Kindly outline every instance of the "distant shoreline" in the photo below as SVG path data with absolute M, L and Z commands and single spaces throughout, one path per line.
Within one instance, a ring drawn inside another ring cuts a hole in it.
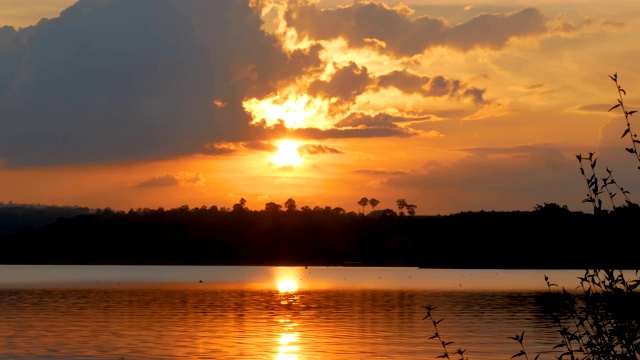
M 637 220 L 637 214 L 617 214 L 597 215 L 566 211 L 556 212 L 472 212 L 441 216 L 369 216 L 326 212 L 278 211 L 224 211 L 175 209 L 137 212 L 100 212 L 61 217 L 45 225 L 25 227 L 18 231 L 0 233 L 0 264 L 137 265 L 335 266 L 392 267 L 413 267 L 435 269 L 575 269 L 601 268 L 640 269 L 639 246 L 634 227 L 628 226 Z

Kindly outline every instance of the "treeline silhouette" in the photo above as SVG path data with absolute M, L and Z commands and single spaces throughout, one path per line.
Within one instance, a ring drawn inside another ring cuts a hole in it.
M 60 217 L 71 217 L 84 214 L 90 214 L 93 210 L 86 207 L 70 206 L 52 206 L 37 204 L 15 204 L 11 202 L 7 204 L 0 202 L 0 233 L 14 233 L 26 229 L 39 227 L 53 223 Z
M 250 210 L 243 206 L 220 210 L 217 206 L 193 208 L 187 206 L 166 210 L 162 208 L 115 211 L 109 208 L 68 216 L 59 216 L 54 222 L 40 226 L 29 226 L 19 231 L 0 233 L 0 264 L 84 264 L 245 265 L 300 266 L 403 266 L 435 268 L 570 269 L 601 268 L 638 268 L 639 242 L 634 229 L 628 226 L 630 219 L 637 219 L 638 211 L 634 208 L 597 215 L 571 211 L 555 204 L 546 204 L 529 211 L 496 212 L 492 211 L 468 212 L 438 216 L 403 216 L 390 209 L 377 210 L 367 214 L 348 213 L 329 207 L 299 210 L 265 206 L 265 210 Z

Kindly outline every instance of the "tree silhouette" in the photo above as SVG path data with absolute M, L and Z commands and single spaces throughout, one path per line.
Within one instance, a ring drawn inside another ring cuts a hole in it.
M 369 199 L 365 197 L 362 197 L 358 202 L 359 205 L 363 207 L 362 211 L 363 215 L 365 210 L 364 208 L 369 204 Z
M 241 198 L 238 203 L 234 204 L 232 208 L 232 211 L 238 212 L 246 209 L 246 199 L 242 198 Z
M 289 198 L 284 204 L 285 209 L 290 212 L 295 211 L 297 206 L 295 201 L 293 198 Z
M 266 204 L 265 205 L 265 211 L 268 212 L 278 212 L 282 209 L 282 205 L 278 204 L 274 202 L 270 202 Z
M 408 207 L 406 206 L 408 205 L 405 199 L 398 199 L 396 202 L 397 206 L 399 210 L 400 215 L 404 215 L 404 214 L 403 210 Z
M 375 207 L 380 203 L 380 201 L 374 198 L 372 198 L 369 200 L 369 204 L 372 208 L 372 211 L 375 211 Z
M 407 204 L 406 206 L 407 212 L 410 216 L 414 216 L 415 214 L 415 210 L 417 207 L 417 205 L 411 204 Z
M 397 214 L 391 209 L 387 209 L 381 210 L 381 215 L 384 216 L 396 216 Z

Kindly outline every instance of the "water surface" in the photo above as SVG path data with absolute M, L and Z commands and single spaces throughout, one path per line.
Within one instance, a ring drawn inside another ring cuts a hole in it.
M 433 325 L 424 319 L 426 305 L 436 306 L 435 317 L 444 319 L 439 325 L 440 334 L 448 341 L 453 341 L 450 351 L 462 348 L 470 359 L 508 359 L 520 349 L 517 343 L 507 338 L 525 330 L 529 354 L 550 351 L 559 340 L 557 329 L 546 315 L 544 296 L 547 292 L 544 275 L 574 286 L 581 271 L 434 270 L 406 268 L 310 268 L 255 267 L 0 266 L 0 359 L 202 359 L 337 359 L 434 359 L 443 353 L 441 344 L 428 338 L 434 333 Z M 280 292 L 276 285 L 283 279 L 294 280 L 298 286 L 297 291 Z

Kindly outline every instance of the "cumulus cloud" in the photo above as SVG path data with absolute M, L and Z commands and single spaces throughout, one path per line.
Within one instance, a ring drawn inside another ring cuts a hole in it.
M 175 0 L 79 0 L 55 18 L 42 20 L 37 25 L 17 30 L 11 27 L 0 27 L 0 161 L 7 168 L 43 167 L 163 159 L 192 154 L 229 155 L 244 150 L 267 150 L 269 140 L 282 135 L 315 140 L 331 138 L 413 136 L 420 132 L 410 128 L 410 122 L 427 119 L 435 110 L 444 113 L 448 109 L 374 109 L 366 106 L 365 96 L 393 89 L 412 96 L 463 99 L 478 108 L 492 103 L 485 96 L 486 91 L 462 80 L 435 74 L 417 74 L 404 70 L 392 70 L 388 73 L 373 72 L 356 60 L 336 62 L 326 56 L 325 43 L 313 41 L 343 38 L 353 47 L 369 47 L 397 56 L 420 54 L 430 46 L 446 45 L 465 50 L 478 46 L 500 48 L 512 37 L 541 33 L 545 19 L 538 10 L 528 8 L 508 14 L 481 14 L 459 25 L 450 25 L 440 18 L 410 17 L 412 10 L 406 5 L 389 6 L 374 2 L 357 2 L 348 6 L 321 9 L 312 1 L 288 0 L 285 14 L 286 24 L 311 40 L 304 46 L 291 49 L 283 45 L 281 35 L 263 30 L 262 8 L 271 2 Z M 319 98 L 326 103 L 324 124 L 291 128 L 281 123 L 257 121 L 243 103 L 248 99 L 262 100 L 286 93 L 287 89 L 295 89 L 311 98 L 303 110 Z
M 105 2 L 82 1 L 62 12 L 59 18 L 41 22 L 34 29 L 27 29 L 26 43 L 12 58 L 17 59 L 9 70 L 2 87 L 11 89 L 1 95 L 0 112 L 4 114 L 0 131 L 0 156 L 5 157 L 9 166 L 36 166 L 132 159 L 146 159 L 193 152 L 215 129 L 210 101 L 214 76 L 209 55 L 186 19 L 176 16 L 175 6 L 168 1 L 156 1 L 151 13 L 145 1 L 115 1 L 108 5 L 91 7 Z
M 181 0 L 80 0 L 55 18 L 42 21 L 35 26 L 17 30 L 7 27 L 0 29 L 0 149 L 0 158 L 4 159 L 7 167 L 28 167 L 154 159 L 219 150 L 205 145 L 218 141 L 242 141 L 250 120 L 241 103 L 246 95 L 261 96 L 274 90 L 277 81 L 301 74 L 304 68 L 319 62 L 316 47 L 286 55 L 276 44 L 277 40 L 260 29 L 260 14 L 245 2 L 230 0 L 209 1 Z
M 488 104 L 489 102 L 484 99 L 485 90 L 474 87 L 467 87 L 458 80 L 445 78 L 444 76 L 438 75 L 432 77 L 414 74 L 404 70 L 401 71 L 397 70 L 377 77 L 377 85 L 379 89 L 393 87 L 407 94 L 418 94 L 427 97 L 443 97 L 445 96 L 471 99 L 475 104 Z
M 343 38 L 353 47 L 370 47 L 399 56 L 411 56 L 422 53 L 429 48 L 437 46 L 450 46 L 464 51 L 479 47 L 498 49 L 504 47 L 511 38 L 542 34 L 546 32 L 546 19 L 536 8 L 527 8 L 508 14 L 481 14 L 461 24 L 451 25 L 442 19 L 424 16 L 413 19 L 409 16 L 413 12 L 404 5 L 392 7 L 380 2 L 356 2 L 352 5 L 326 9 L 319 9 L 313 1 L 306 0 L 290 1 L 285 17 L 288 24 L 296 29 L 300 37 L 306 37 L 317 40 L 328 40 Z
M 336 99 L 341 103 L 353 103 L 358 95 L 363 94 L 368 86 L 372 81 L 368 74 L 367 67 L 360 67 L 354 62 L 350 62 L 349 65 L 339 68 L 331 78 L 330 81 L 318 80 L 315 81 L 307 88 L 309 95 L 314 96 L 319 96 L 331 99 Z

